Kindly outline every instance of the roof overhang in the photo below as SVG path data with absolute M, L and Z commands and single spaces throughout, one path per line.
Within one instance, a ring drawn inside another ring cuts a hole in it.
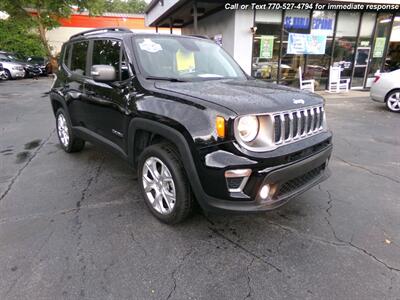
M 174 27 L 183 27 L 189 24 L 193 23 L 193 6 L 195 2 L 198 9 L 198 20 L 203 18 L 220 10 L 224 9 L 225 5 L 228 1 L 194 0 L 152 0 L 146 8 L 145 10 L 146 16 L 146 25 L 149 26 L 168 27 L 172 25 Z M 352 3 L 357 4 L 399 4 L 399 0 L 341 0 L 337 1 L 333 0 L 311 0 L 307 1 L 301 0 L 292 0 L 291 2 L 315 3 L 346 4 Z M 265 4 L 267 1 L 251 0 L 239 0 L 234 3 L 252 3 Z M 276 0 L 276 2 L 285 2 L 285 0 Z
M 194 3 L 196 3 L 197 9 L 198 20 L 203 18 L 224 8 L 225 2 L 223 1 L 199 0 L 195 1 L 191 0 L 153 0 L 146 8 L 145 12 L 146 14 L 146 26 L 169 27 L 171 26 L 176 27 L 183 27 L 193 22 L 193 9 Z

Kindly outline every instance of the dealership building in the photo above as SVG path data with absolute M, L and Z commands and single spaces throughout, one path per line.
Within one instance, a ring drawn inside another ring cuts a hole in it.
M 322 90 L 326 88 L 329 77 L 330 66 L 341 66 L 341 78 L 348 78 L 352 89 L 368 88 L 372 82 L 376 71 L 387 71 L 400 67 L 400 10 L 395 6 L 400 4 L 398 0 L 377 1 L 373 0 L 357 1 L 338 1 L 298 2 L 290 4 L 286 2 L 259 2 L 264 4 L 253 8 L 251 2 L 241 1 L 233 2 L 181 0 L 153 0 L 146 9 L 146 25 L 158 28 L 180 27 L 183 34 L 203 35 L 213 39 L 232 55 L 245 71 L 255 77 L 265 80 L 292 86 L 299 86 L 299 66 L 303 79 L 315 79 L 316 89 Z M 384 9 L 375 9 L 381 2 Z

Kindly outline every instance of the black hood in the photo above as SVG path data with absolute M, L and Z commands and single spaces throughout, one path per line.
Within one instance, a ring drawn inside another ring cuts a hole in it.
M 184 82 L 164 82 L 156 81 L 155 86 L 158 90 L 163 90 L 200 99 L 220 105 L 230 109 L 239 115 L 273 112 L 315 105 L 322 104 L 323 98 L 315 94 L 284 86 L 265 82 L 260 80 L 210 80 L 208 81 Z M 295 101 L 300 99 L 304 100 L 304 104 L 300 101 Z

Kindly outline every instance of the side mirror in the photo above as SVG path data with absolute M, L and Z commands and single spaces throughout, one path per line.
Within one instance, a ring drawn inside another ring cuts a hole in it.
M 106 82 L 107 81 L 115 81 L 116 79 L 116 72 L 114 67 L 109 65 L 92 65 L 90 75 L 95 79 L 93 80 Z

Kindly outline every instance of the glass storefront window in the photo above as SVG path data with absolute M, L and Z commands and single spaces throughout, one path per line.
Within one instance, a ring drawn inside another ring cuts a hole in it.
M 389 13 L 380 13 L 378 17 L 376 25 L 376 31 L 374 40 L 374 44 L 371 57 L 371 61 L 369 70 L 369 76 L 373 76 L 377 71 L 381 69 L 381 66 L 384 59 L 385 51 L 385 46 L 388 40 L 390 33 L 390 27 L 393 15 Z
M 359 23 L 360 17 L 360 13 L 356 12 L 339 12 L 337 23 L 336 37 L 335 39 L 333 55 L 333 66 L 340 66 L 342 70 L 341 75 L 342 78 L 351 78 L 352 72 L 353 63 L 355 52 L 355 46 L 357 38 L 357 34 Z
M 315 89 L 318 90 L 325 89 L 326 83 L 328 79 L 329 73 L 329 67 L 331 54 L 333 34 L 334 30 L 335 20 L 335 12 L 329 11 L 313 11 L 312 17 L 311 30 L 311 34 L 318 35 L 322 35 L 326 36 L 326 42 L 325 53 L 320 55 L 307 55 L 306 60 L 306 67 L 303 76 L 307 79 L 311 78 L 315 80 Z
M 272 11 L 256 10 L 255 23 L 257 28 L 256 33 L 253 38 L 253 51 L 252 74 L 254 77 L 267 80 L 277 81 L 280 38 L 282 19 L 282 11 Z
M 364 13 L 362 17 L 360 32 L 358 47 L 370 47 L 372 43 L 372 36 L 375 25 L 376 17 L 376 13 Z
M 282 43 L 281 62 L 280 79 L 280 83 L 284 84 L 298 87 L 298 69 L 300 65 L 304 70 L 305 57 L 307 56 L 304 54 L 288 54 L 288 41 L 289 33 L 294 33 L 309 34 L 311 25 L 310 18 L 310 12 L 303 10 L 289 10 L 285 11 L 284 20 L 284 31 Z
M 388 53 L 386 61 L 385 67 L 387 71 L 391 71 L 396 70 L 400 68 L 400 14 L 398 14 L 394 19 L 392 30 L 390 38 L 390 41 L 388 49 Z

